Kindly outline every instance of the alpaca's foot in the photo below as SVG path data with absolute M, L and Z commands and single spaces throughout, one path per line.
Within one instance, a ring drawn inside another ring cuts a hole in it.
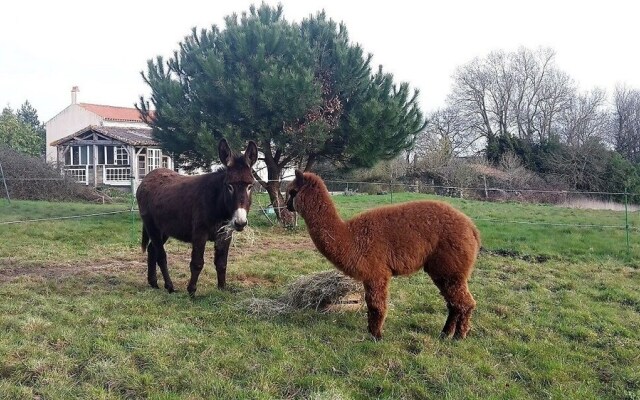
M 468 311 L 463 313 L 462 313 L 458 319 L 454 336 L 454 339 L 464 339 L 467 335 L 470 330 L 471 326 L 470 321 L 472 311 Z
M 381 329 L 373 330 L 370 326 L 368 330 L 371 335 L 376 342 L 382 340 L 382 334 Z
M 440 335 L 440 339 L 448 339 L 452 337 L 456 331 L 457 327 L 457 323 L 459 315 L 458 311 L 450 305 L 448 305 L 449 313 L 447 319 L 443 328 Z

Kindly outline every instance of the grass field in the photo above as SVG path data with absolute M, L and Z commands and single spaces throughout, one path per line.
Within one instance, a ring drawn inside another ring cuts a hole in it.
M 447 310 L 436 288 L 424 273 L 393 280 L 390 292 L 391 305 L 382 342 L 373 342 L 366 332 L 366 309 L 333 314 L 307 310 L 273 316 L 248 313 L 248 303 L 253 299 L 276 299 L 288 284 L 300 276 L 334 268 L 315 250 L 303 226 L 290 231 L 271 225 L 255 208 L 249 217 L 253 235 L 239 235 L 231 248 L 226 291 L 217 290 L 212 265 L 212 245 L 207 248 L 207 263 L 194 300 L 187 295 L 189 246 L 175 241 L 168 242 L 169 266 L 178 293 L 150 289 L 146 283 L 146 260 L 139 248 L 140 224 L 136 214 L 128 212 L 129 205 L 94 205 L 0 200 L 0 399 L 96 399 L 307 398 L 322 399 L 399 398 L 480 398 L 527 399 L 531 398 L 640 399 L 640 219 L 638 213 L 629 214 L 630 231 L 628 248 L 624 212 L 563 209 L 550 206 L 445 199 L 475 219 L 483 238 L 483 248 L 469 286 L 478 303 L 469 337 L 463 341 L 438 340 Z M 389 202 L 388 196 L 334 196 L 343 217 Z M 416 199 L 418 195 L 394 193 L 394 202 Z M 11 223 L 52 217 L 65 219 Z M 102 214 L 83 218 L 67 218 L 84 214 Z

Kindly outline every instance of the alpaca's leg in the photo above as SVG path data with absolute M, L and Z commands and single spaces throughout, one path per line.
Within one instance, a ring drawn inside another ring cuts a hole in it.
M 464 339 L 469 331 L 471 327 L 470 321 L 471 315 L 477 304 L 468 289 L 467 281 L 464 281 L 457 291 L 458 295 L 456 298 L 456 303 L 459 308 L 460 312 L 458 319 L 454 338 L 459 339 Z
M 368 331 L 377 339 L 381 339 L 382 335 L 382 329 L 386 315 L 387 308 L 388 286 L 389 280 L 385 278 L 380 280 L 364 282 L 365 298 L 368 310 Z
M 470 328 L 470 321 L 471 314 L 476 305 L 476 303 L 468 289 L 466 280 L 462 279 L 445 279 L 432 277 L 434 282 L 438 287 L 446 302 L 449 313 L 441 334 L 441 338 L 449 338 L 453 336 L 457 339 L 461 339 L 465 338 Z

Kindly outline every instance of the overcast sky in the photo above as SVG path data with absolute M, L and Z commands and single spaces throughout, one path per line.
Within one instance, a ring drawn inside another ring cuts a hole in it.
M 631 0 L 584 1 L 562 0 L 511 1 L 487 0 L 430 1 L 268 0 L 269 4 L 283 3 L 285 18 L 290 21 L 297 21 L 323 8 L 332 19 L 346 23 L 352 41 L 361 44 L 365 51 L 373 54 L 374 67 L 380 64 L 399 81 L 406 81 L 421 92 L 420 103 L 426 113 L 443 105 L 451 85 L 451 76 L 456 67 L 493 50 L 514 51 L 521 45 L 533 49 L 542 46 L 553 48 L 557 52 L 556 65 L 575 79 L 583 90 L 601 86 L 610 93 L 618 82 L 640 89 L 640 2 Z M 59 0 L 55 1 L 20 0 L 4 2 L 0 16 L 0 107 L 10 106 L 16 110 L 27 99 L 37 110 L 41 121 L 46 122 L 70 104 L 70 89 L 76 85 L 80 87 L 79 102 L 132 107 L 140 95 L 148 95 L 149 91 L 139 75 L 148 60 L 158 55 L 170 55 L 193 27 L 222 26 L 222 17 L 233 12 L 241 13 L 260 1 L 232 0 L 182 0 L 170 2 L 138 0 L 100 2 Z

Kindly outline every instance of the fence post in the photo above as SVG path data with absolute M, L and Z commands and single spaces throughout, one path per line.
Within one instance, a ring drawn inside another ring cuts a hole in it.
M 626 239 L 627 251 L 629 257 L 630 255 L 630 246 L 629 233 L 628 212 L 628 194 L 626 186 L 625 189 L 624 195 L 625 213 L 625 221 Z
M 2 164 L 0 162 L 0 174 L 2 175 L 2 179 L 7 197 L 8 202 L 11 203 L 10 194 L 9 196 L 8 188 L 6 182 L 5 176 L 2 168 Z
M 130 178 L 131 182 L 132 200 L 131 207 L 130 206 L 131 224 L 131 243 L 134 244 L 135 242 L 135 218 L 134 212 L 136 200 L 135 183 L 135 179 L 132 175 Z

